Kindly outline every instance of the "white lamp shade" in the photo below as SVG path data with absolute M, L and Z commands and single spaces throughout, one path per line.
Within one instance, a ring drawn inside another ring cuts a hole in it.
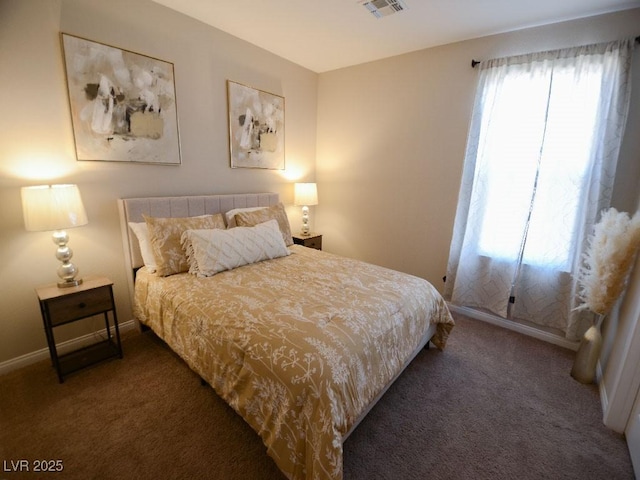
M 318 201 L 317 188 L 316 183 L 295 183 L 294 188 L 294 204 L 300 206 L 306 206 L 317 205 Z
M 41 231 L 60 230 L 87 224 L 88 220 L 78 187 L 70 184 L 62 185 L 46 185 L 30 187 L 23 187 L 21 191 L 25 228 L 29 231 Z

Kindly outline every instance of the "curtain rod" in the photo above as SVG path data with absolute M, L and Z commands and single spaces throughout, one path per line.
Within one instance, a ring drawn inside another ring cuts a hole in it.
M 473 59 L 471 61 L 471 67 L 474 68 L 479 64 L 482 62 L 478 61 L 477 61 Z M 635 42 L 640 44 L 640 36 L 636 36 L 638 37 L 635 37 Z

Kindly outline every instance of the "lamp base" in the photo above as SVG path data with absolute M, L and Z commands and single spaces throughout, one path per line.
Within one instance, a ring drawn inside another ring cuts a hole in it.
M 81 279 L 71 279 L 73 280 L 68 280 L 62 281 L 57 283 L 58 288 L 62 288 L 73 287 L 81 285 L 84 281 Z
M 308 206 L 303 206 L 302 209 L 302 225 L 301 232 L 300 232 L 302 236 L 309 236 L 310 232 L 309 223 L 309 210 Z
M 70 260 L 74 254 L 67 244 L 69 238 L 65 231 L 56 231 L 53 235 L 53 240 L 58 246 L 55 257 L 63 263 L 58 268 L 57 273 L 61 281 L 57 283 L 58 288 L 63 288 L 77 286 L 82 283 L 82 279 L 77 279 L 75 278 L 78 273 L 78 270 Z

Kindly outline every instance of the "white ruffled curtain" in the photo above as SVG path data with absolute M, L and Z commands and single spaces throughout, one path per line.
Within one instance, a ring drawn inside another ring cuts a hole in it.
M 445 295 L 453 304 L 483 309 L 505 318 L 516 318 L 561 331 L 568 339 L 577 340 L 591 321 L 575 310 L 577 286 L 573 277 L 580 263 L 586 239 L 601 210 L 609 205 L 619 151 L 627 116 L 631 85 L 630 73 L 634 39 L 492 60 L 480 63 L 480 77 L 472 116 L 447 273 Z

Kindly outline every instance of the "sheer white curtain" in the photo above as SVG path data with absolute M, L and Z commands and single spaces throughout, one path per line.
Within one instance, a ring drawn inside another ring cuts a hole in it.
M 448 266 L 445 294 L 453 304 L 484 309 L 505 318 L 517 318 L 561 331 L 568 339 L 578 339 L 588 322 L 573 311 L 576 288 L 573 276 L 580 262 L 585 239 L 601 210 L 609 205 L 620 145 L 628 110 L 630 90 L 630 68 L 634 39 L 492 60 L 480 64 L 480 77 L 470 129 Z

